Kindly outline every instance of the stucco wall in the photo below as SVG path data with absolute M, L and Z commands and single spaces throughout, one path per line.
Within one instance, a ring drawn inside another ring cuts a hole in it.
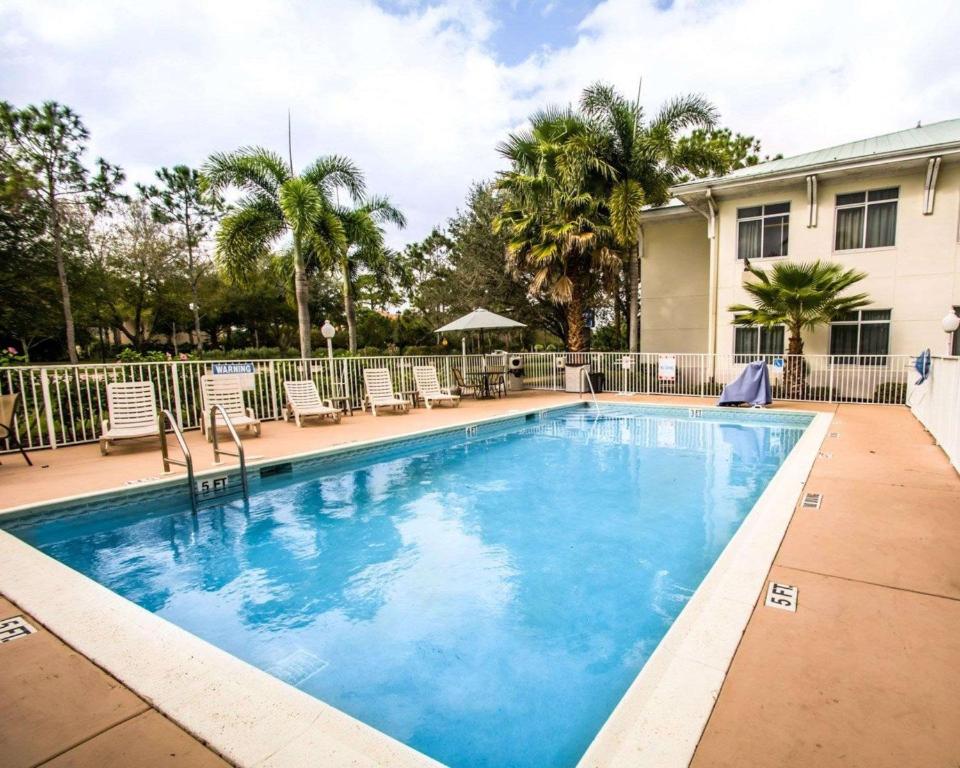
M 708 247 L 706 220 L 699 214 L 692 213 L 649 221 L 644 224 L 644 255 L 641 262 L 641 352 L 704 352 L 707 347 Z
M 743 287 L 743 262 L 737 259 L 736 213 L 739 207 L 790 201 L 789 257 L 796 261 L 829 260 L 864 271 L 869 277 L 857 286 L 873 298 L 876 309 L 892 309 L 890 354 L 914 354 L 927 346 L 937 352 L 945 352 L 945 336 L 939 322 L 952 305 L 960 305 L 960 221 L 960 162 L 945 163 L 941 166 L 933 215 L 921 214 L 925 168 L 916 168 L 897 174 L 873 174 L 819 181 L 818 226 L 807 228 L 807 205 L 805 181 L 748 196 L 724 197 L 719 204 L 719 258 L 717 350 L 720 354 L 733 352 L 734 334 L 728 305 L 749 301 Z M 895 186 L 900 187 L 895 247 L 834 252 L 835 194 Z M 823 328 L 805 335 L 806 351 L 811 354 L 829 353 L 829 329 Z M 775 263 L 778 259 L 760 259 L 753 263 L 760 267 Z

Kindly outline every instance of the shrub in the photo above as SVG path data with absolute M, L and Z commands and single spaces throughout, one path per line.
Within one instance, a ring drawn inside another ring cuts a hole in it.
M 890 382 L 886 382 L 876 386 L 873 396 L 873 401 L 879 403 L 883 403 L 902 404 L 906 402 L 906 383 Z

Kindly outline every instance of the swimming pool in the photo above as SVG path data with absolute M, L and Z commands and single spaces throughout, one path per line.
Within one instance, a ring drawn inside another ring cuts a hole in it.
M 463 430 L 396 442 L 290 466 L 290 472 L 254 479 L 249 506 L 236 502 L 190 514 L 181 492 L 145 504 L 143 498 L 13 521 L 4 526 L 23 540 L 168 620 L 449 765 L 574 765 L 809 423 L 809 416 L 602 405 L 600 412 L 579 407 L 479 426 L 471 436 Z

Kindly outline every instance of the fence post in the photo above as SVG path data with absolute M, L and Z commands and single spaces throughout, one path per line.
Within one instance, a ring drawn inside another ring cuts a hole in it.
M 49 440 L 51 449 L 56 449 L 57 445 L 53 414 L 52 403 L 50 393 L 48 374 L 46 368 L 41 368 L 41 387 L 44 404 L 45 415 Z
M 179 366 L 178 362 L 172 362 L 172 369 L 173 398 L 174 402 L 174 415 L 178 425 L 182 430 L 182 411 L 180 389 Z
M 277 410 L 276 381 L 274 359 L 268 360 L 268 383 L 267 392 L 270 402 L 270 413 L 273 420 L 278 419 Z
M 833 403 L 835 399 L 834 396 L 834 381 L 835 369 L 833 357 L 829 356 L 827 358 L 827 363 L 829 372 L 828 381 L 828 402 Z

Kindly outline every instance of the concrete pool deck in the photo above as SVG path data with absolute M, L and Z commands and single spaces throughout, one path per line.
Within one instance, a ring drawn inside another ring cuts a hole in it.
M 835 413 L 830 436 L 808 479 L 806 490 L 825 494 L 820 510 L 796 510 L 769 577 L 799 586 L 799 611 L 788 613 L 763 607 L 759 596 L 695 755 L 694 766 L 945 765 L 960 752 L 960 712 L 951 693 L 960 687 L 960 569 L 957 556 L 960 551 L 960 479 L 909 412 L 903 407 L 785 403 L 781 407 Z M 95 444 L 33 453 L 36 468 L 25 467 L 18 456 L 4 456 L 0 476 L 4 491 L 3 508 L 122 486 L 125 482 L 160 476 L 156 441 L 118 446 L 110 457 L 100 458 Z M 265 422 L 263 438 L 245 440 L 250 456 L 277 457 L 328 446 L 469 421 L 518 409 L 545 407 L 578 400 L 575 395 L 529 392 L 500 401 L 466 401 L 460 409 L 417 410 L 408 416 L 348 416 L 340 426 L 320 425 L 298 429 L 291 424 Z M 614 401 L 711 405 L 713 399 L 603 396 Z M 210 450 L 198 432 L 186 433 L 199 470 L 211 466 Z M 9 732 L 13 725 L 6 717 L 0 725 L 0 754 L 10 755 L 17 742 Z M 0 671 L 7 674 L 4 652 L 33 642 L 29 638 L 0 646 Z M 67 691 L 82 691 L 82 682 L 67 674 L 57 681 Z M 25 680 L 43 671 L 19 669 Z M 165 720 L 180 738 L 193 739 Z

